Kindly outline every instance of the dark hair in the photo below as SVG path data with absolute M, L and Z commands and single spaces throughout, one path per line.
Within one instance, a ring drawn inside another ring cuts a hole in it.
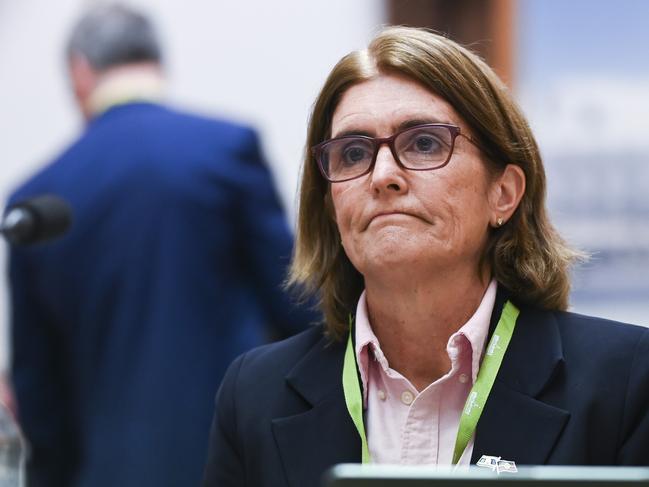
M 73 29 L 67 45 L 67 54 L 69 58 L 75 55 L 82 55 L 96 71 L 100 71 L 119 65 L 140 62 L 161 62 L 162 58 L 160 45 L 153 25 L 149 18 L 142 13 L 125 6 L 116 4 L 100 6 L 90 9 L 80 18 Z

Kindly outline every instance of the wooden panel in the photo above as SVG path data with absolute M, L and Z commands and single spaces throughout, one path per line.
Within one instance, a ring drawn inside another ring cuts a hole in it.
M 515 0 L 387 0 L 388 22 L 394 25 L 403 25 L 430 28 L 445 34 L 481 55 L 511 87 L 514 80 L 514 51 L 513 47 L 515 36 Z

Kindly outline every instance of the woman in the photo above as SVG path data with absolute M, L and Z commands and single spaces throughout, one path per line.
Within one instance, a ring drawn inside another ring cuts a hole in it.
M 349 54 L 333 69 L 315 104 L 308 133 L 308 146 L 301 186 L 301 204 L 291 282 L 320 291 L 326 323 L 289 340 L 249 352 L 233 363 L 218 393 L 205 481 L 205 486 L 312 486 L 328 466 L 342 462 L 470 465 L 486 454 L 523 464 L 649 464 L 649 333 L 643 328 L 568 313 L 569 265 L 579 255 L 567 247 L 549 224 L 545 208 L 545 176 L 537 145 L 521 112 L 491 69 L 472 53 L 443 37 L 418 29 L 387 28 L 365 50 Z

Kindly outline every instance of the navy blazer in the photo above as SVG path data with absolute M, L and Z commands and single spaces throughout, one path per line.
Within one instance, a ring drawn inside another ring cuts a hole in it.
M 478 424 L 472 458 L 473 464 L 483 455 L 500 456 L 519 464 L 592 465 L 649 465 L 649 329 L 563 312 L 545 311 L 517 303 L 521 311 L 515 331 L 489 398 Z M 337 463 L 361 461 L 361 449 L 359 436 L 347 412 L 342 389 L 342 368 L 345 343 L 330 343 L 320 328 L 314 328 L 286 341 L 257 349 L 241 356 L 231 366 L 218 393 L 210 441 L 210 450 L 203 486 L 208 487 L 294 487 L 317 486 L 324 470 Z M 491 333 L 504 304 L 505 294 L 499 291 L 491 323 Z
M 206 457 L 214 394 L 228 365 L 239 354 L 266 341 L 272 326 L 274 334 L 287 336 L 303 329 L 313 315 L 292 306 L 281 287 L 292 250 L 292 237 L 253 129 L 231 123 L 190 115 L 154 104 L 136 103 L 114 107 L 92 121 L 78 141 L 12 195 L 12 202 L 41 193 L 55 193 L 68 200 L 75 212 L 70 234 L 50 244 L 12 249 L 10 265 L 13 315 L 13 382 L 17 396 L 20 420 L 32 451 L 29 467 L 29 485 L 103 487 L 199 485 Z

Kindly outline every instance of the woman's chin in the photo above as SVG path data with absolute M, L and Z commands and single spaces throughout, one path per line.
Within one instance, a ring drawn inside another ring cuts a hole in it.
M 360 270 L 362 274 L 369 274 L 382 273 L 385 275 L 407 273 L 414 273 L 429 265 L 432 257 L 429 252 L 424 251 L 421 245 L 411 245 L 407 242 L 377 242 L 370 248 L 366 248 L 359 257 L 356 267 Z

